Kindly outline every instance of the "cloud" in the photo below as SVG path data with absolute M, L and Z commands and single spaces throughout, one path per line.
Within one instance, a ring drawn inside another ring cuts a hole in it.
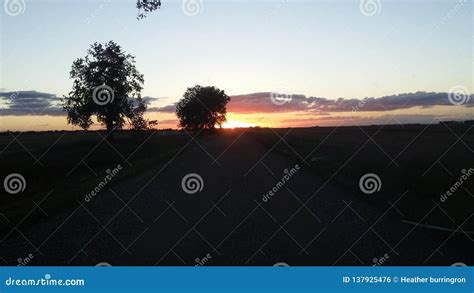
M 321 97 L 309 97 L 299 94 L 291 95 L 291 100 L 281 105 L 272 101 L 270 92 L 261 92 L 249 94 L 231 96 L 231 100 L 227 108 L 228 112 L 240 114 L 263 113 L 274 113 L 297 112 L 309 114 L 328 115 L 328 113 L 343 112 L 390 111 L 415 107 L 427 108 L 437 106 L 448 106 L 452 105 L 448 98 L 448 93 L 422 92 L 407 93 L 376 98 L 372 97 L 363 99 L 341 98 L 334 100 Z M 24 91 L 10 92 L 0 91 L 0 101 L 4 100 L 3 107 L 0 103 L 0 115 L 45 115 L 60 116 L 65 115 L 59 103 L 59 97 L 53 94 L 34 91 Z M 175 113 L 176 103 L 170 105 L 159 107 L 149 107 L 147 112 Z M 463 107 L 474 107 L 474 95 L 470 95 Z M 163 99 L 146 96 L 142 99 L 149 105 L 155 101 Z
M 361 100 L 357 99 L 346 99 L 342 98 L 335 100 L 329 100 L 322 98 L 309 98 L 311 101 L 311 105 L 308 110 L 313 111 L 338 112 L 374 111 L 389 111 L 417 107 L 428 108 L 436 106 L 453 106 L 448 97 L 449 93 L 419 92 L 415 93 L 407 93 L 376 98 L 366 98 Z M 474 106 L 474 99 L 472 95 L 463 106 L 472 107 Z
M 306 105 L 307 101 L 304 95 L 292 95 L 292 103 L 290 103 L 280 107 L 275 107 L 276 105 L 271 102 L 271 92 L 262 92 L 260 93 L 255 93 L 244 95 L 240 95 L 230 96 L 231 100 L 227 107 L 227 112 L 240 113 L 240 114 L 278 112 L 285 112 L 302 111 L 306 110 L 308 105 Z M 177 103 L 173 103 L 173 104 L 162 107 L 151 108 L 150 110 L 155 112 L 174 113 L 176 108 Z
M 272 102 L 272 93 L 268 92 L 262 92 L 260 93 L 256 93 L 232 96 L 228 106 L 228 112 L 247 114 L 252 113 L 261 113 L 288 112 L 303 111 L 307 110 L 310 106 L 313 98 L 307 98 L 303 95 L 295 94 L 291 96 L 291 101 L 282 105 L 278 105 Z
M 176 105 L 178 103 L 174 103 L 172 104 L 167 106 L 161 107 L 150 107 L 149 106 L 148 111 L 153 112 L 170 113 L 175 113 Z
M 20 91 L 10 92 L 0 91 L 0 101 L 4 104 L 0 108 L 0 115 L 12 115 L 16 116 L 33 115 L 39 115 L 64 116 L 63 108 L 59 104 L 61 98 L 53 94 L 46 93 L 29 90 L 30 91 Z
M 158 98 L 149 96 L 145 96 L 141 98 L 143 99 L 142 100 L 148 105 L 155 101 L 161 100 L 163 98 Z
M 310 112 L 320 115 L 328 115 L 328 113 L 339 112 L 370 111 L 388 111 L 418 107 L 427 108 L 437 106 L 448 106 L 452 105 L 448 98 L 448 93 L 422 92 L 398 94 L 376 98 L 372 97 L 363 99 L 345 98 L 341 98 L 334 100 L 321 97 L 307 97 L 301 94 L 287 95 L 292 99 L 288 102 L 283 104 L 279 103 L 274 103 L 271 98 L 272 93 L 268 92 L 260 92 L 249 94 L 232 96 L 227 108 L 228 112 L 241 114 L 262 113 L 306 112 Z M 175 111 L 176 103 L 168 106 L 152 108 L 150 111 L 171 113 Z M 474 107 L 474 95 L 471 95 L 467 102 L 463 105 L 466 107 Z
M 24 116 L 27 115 L 39 116 L 43 115 L 58 116 L 65 116 L 66 114 L 60 104 L 61 97 L 59 97 L 53 94 L 29 90 L 27 91 L 0 91 L 0 115 Z M 162 99 L 148 96 L 142 97 L 142 100 L 148 105 L 155 101 Z

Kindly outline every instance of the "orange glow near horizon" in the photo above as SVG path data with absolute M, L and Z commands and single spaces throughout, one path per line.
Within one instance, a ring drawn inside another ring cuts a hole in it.
M 228 129 L 231 128 L 240 128 L 253 127 L 257 125 L 247 122 L 245 122 L 238 120 L 233 119 L 228 121 L 222 125 L 222 128 Z
M 395 124 L 400 122 L 409 123 L 436 123 L 440 120 L 455 120 L 461 118 L 468 120 L 472 119 L 472 108 L 459 106 L 435 106 L 437 107 L 425 108 L 416 107 L 389 111 L 373 111 L 367 112 L 361 111 L 356 113 L 350 112 L 340 112 L 326 113 L 322 115 L 303 111 L 267 113 L 237 113 L 231 112 L 227 113 L 227 122 L 221 126 L 227 129 L 253 127 L 265 127 L 274 128 L 297 127 L 361 125 L 382 124 L 390 123 Z M 65 116 L 37 116 L 33 115 L 21 116 L 0 116 L 0 132 L 5 131 L 39 131 L 62 130 L 80 130 L 80 127 L 68 124 Z M 178 129 L 178 120 L 174 113 L 163 113 L 151 112 L 145 114 L 145 118 L 151 120 L 156 120 L 158 123 L 155 129 Z M 104 129 L 103 125 L 95 123 L 90 128 L 91 130 Z

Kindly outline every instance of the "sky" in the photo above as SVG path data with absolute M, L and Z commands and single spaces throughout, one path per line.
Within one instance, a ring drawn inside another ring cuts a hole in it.
M 424 0 L 402 1 L 374 0 L 307 1 L 275 0 L 271 1 L 177 0 L 163 0 L 161 9 L 138 21 L 134 0 L 4 0 L 0 25 L 0 130 L 41 130 L 78 129 L 68 124 L 57 102 L 72 89 L 69 73 L 73 61 L 84 56 L 92 43 L 114 40 L 127 52 L 135 56 L 137 69 L 144 74 L 145 84 L 142 93 L 150 101 L 147 117 L 157 121 L 160 128 L 177 127 L 172 105 L 180 99 L 187 88 L 197 84 L 217 86 L 231 96 L 227 126 L 256 126 L 283 127 L 399 123 L 436 123 L 441 120 L 458 120 L 473 119 L 473 4 L 471 0 L 436 1 Z M 452 93 L 459 93 L 455 102 L 451 102 Z M 16 11 L 11 2 L 20 3 Z

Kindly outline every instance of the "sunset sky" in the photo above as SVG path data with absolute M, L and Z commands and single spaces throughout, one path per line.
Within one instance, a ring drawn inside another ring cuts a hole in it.
M 228 107 L 228 126 L 296 127 L 322 125 L 359 125 L 393 123 L 435 123 L 441 120 L 457 120 L 474 119 L 473 74 L 473 3 L 465 0 L 443 1 L 374 1 L 379 4 L 375 15 L 366 15 L 359 0 L 323 1 L 286 1 L 162 0 L 162 8 L 138 22 L 135 1 L 116 0 L 82 1 L 25 0 L 20 15 L 12 15 L 2 6 L 1 21 L 0 130 L 39 130 L 78 129 L 66 123 L 65 115 L 58 105 L 59 98 L 71 91 L 72 83 L 69 73 L 73 60 L 84 56 L 92 43 L 114 40 L 127 52 L 136 56 L 137 68 L 146 77 L 142 95 L 149 101 L 147 118 L 158 121 L 158 128 L 175 128 L 177 124 L 173 107 L 187 88 L 196 84 L 213 85 L 224 90 L 232 99 Z M 452 91 L 461 93 L 462 102 L 453 103 L 449 98 Z M 197 4 L 197 14 L 184 4 Z

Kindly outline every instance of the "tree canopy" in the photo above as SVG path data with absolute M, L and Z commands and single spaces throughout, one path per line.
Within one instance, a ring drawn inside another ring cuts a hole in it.
M 212 86 L 203 87 L 199 85 L 187 89 L 182 98 L 177 104 L 176 109 L 176 114 L 179 120 L 181 127 L 189 130 L 212 129 L 216 126 L 221 126 L 226 120 L 226 106 L 230 99 L 225 93 L 224 91 Z
M 110 133 L 115 129 L 121 129 L 127 121 L 133 129 L 146 129 L 149 122 L 142 117 L 146 109 L 146 104 L 141 97 L 141 91 L 143 87 L 144 79 L 143 75 L 139 73 L 135 66 L 135 61 L 133 56 L 124 52 L 115 42 L 111 41 L 105 44 L 94 43 L 87 52 L 86 56 L 73 62 L 70 76 L 73 80 L 73 86 L 71 92 L 63 98 L 63 107 L 67 113 L 68 124 L 77 125 L 84 129 L 88 129 L 93 123 L 91 116 L 95 115 L 99 123 L 106 126 L 106 130 Z

